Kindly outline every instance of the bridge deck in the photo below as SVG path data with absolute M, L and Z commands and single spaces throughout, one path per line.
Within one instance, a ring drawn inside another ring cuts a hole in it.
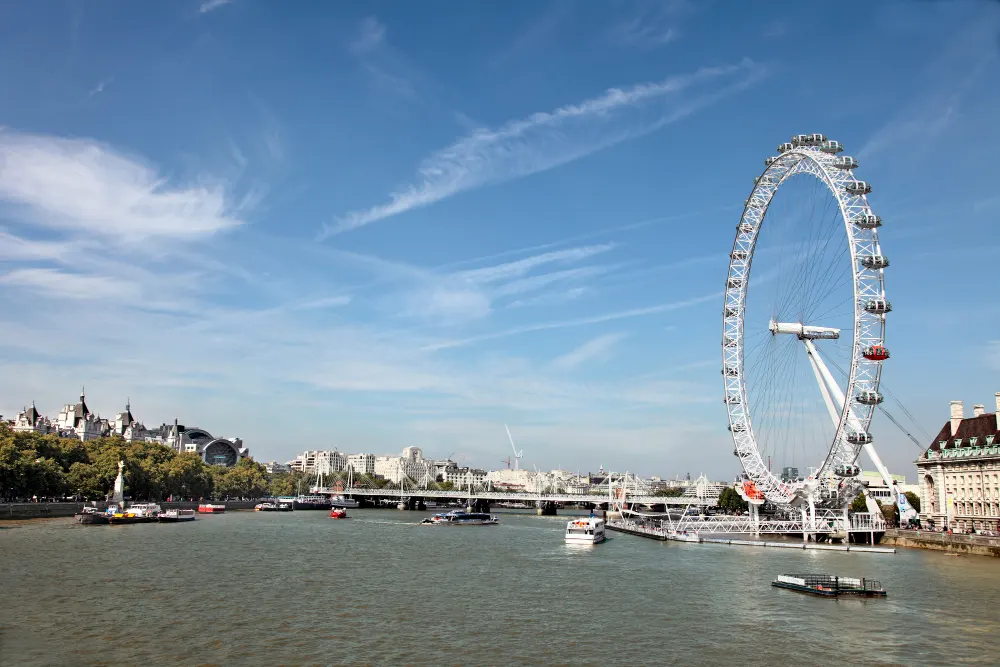
M 525 493 L 501 491 L 455 490 L 445 491 L 424 489 L 374 488 L 347 488 L 340 490 L 329 488 L 316 488 L 315 493 L 322 495 L 337 495 L 394 498 L 406 498 L 415 497 L 439 499 L 445 498 L 458 500 L 473 499 L 531 503 L 544 502 L 606 504 L 616 502 L 605 495 L 558 493 Z M 627 502 L 631 504 L 653 505 L 694 506 L 714 504 L 716 498 L 664 497 L 648 495 L 642 496 L 628 495 Z

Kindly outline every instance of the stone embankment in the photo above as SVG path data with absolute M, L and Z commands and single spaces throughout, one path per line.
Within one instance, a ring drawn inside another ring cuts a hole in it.
M 73 516 L 81 510 L 84 504 L 77 502 L 55 503 L 43 502 L 41 503 L 0 503 L 0 520 L 18 520 L 38 518 L 48 518 Z M 226 505 L 227 510 L 252 510 L 258 501 L 215 501 Z M 165 509 L 196 509 L 200 503 L 196 501 L 180 501 L 178 502 L 160 502 L 160 506 Z M 106 503 L 100 502 L 95 505 L 102 510 L 106 507 Z
M 910 530 L 888 529 L 881 541 L 881 544 L 902 547 L 936 550 L 952 553 L 1000 557 L 1000 538 L 975 535 L 948 534 L 940 532 L 932 532 L 917 530 Z

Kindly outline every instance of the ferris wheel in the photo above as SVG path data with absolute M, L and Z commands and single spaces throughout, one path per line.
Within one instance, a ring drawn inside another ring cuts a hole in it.
M 883 274 L 889 263 L 877 238 L 881 220 L 872 210 L 867 199 L 872 185 L 853 176 L 858 161 L 842 154 L 843 145 L 820 134 L 806 134 L 778 146 L 778 155 L 768 157 L 742 212 L 730 257 L 724 307 L 722 350 L 725 397 L 735 452 L 745 472 L 741 496 L 788 507 L 806 501 L 813 506 L 844 507 L 857 491 L 858 457 L 863 447 L 881 472 L 869 427 L 876 408 L 883 398 L 878 389 L 883 362 L 890 357 L 884 341 L 886 315 L 892 309 L 884 291 Z

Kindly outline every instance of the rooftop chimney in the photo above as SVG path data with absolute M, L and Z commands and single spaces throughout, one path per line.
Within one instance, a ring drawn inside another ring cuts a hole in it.
M 982 404 L 977 404 L 973 406 L 973 411 L 974 417 L 979 417 L 985 415 L 985 406 Z
M 950 404 L 951 419 L 950 420 L 952 437 L 954 437 L 964 417 L 964 410 L 962 401 L 958 400 L 952 400 Z

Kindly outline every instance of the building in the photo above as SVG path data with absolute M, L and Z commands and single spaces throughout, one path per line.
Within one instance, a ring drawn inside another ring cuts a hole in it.
M 197 427 L 188 427 L 181 424 L 175 419 L 172 425 L 163 425 L 147 434 L 146 441 L 165 445 L 179 453 L 195 453 L 208 465 L 234 466 L 239 460 L 249 456 L 249 452 L 240 438 L 217 438 L 204 429 Z
M 888 505 L 895 504 L 895 499 L 891 490 L 886 484 L 879 471 L 862 471 L 860 474 L 860 482 L 868 489 L 871 496 L 880 503 L 884 505 Z M 900 493 L 913 492 L 919 497 L 919 485 L 907 484 L 905 476 L 892 474 L 891 478 L 894 484 Z
M 289 469 L 308 474 L 321 474 L 326 475 L 347 470 L 348 460 L 347 456 L 336 450 L 308 450 L 298 455 L 293 461 L 288 462 Z
M 375 456 L 371 454 L 352 454 L 347 457 L 347 466 L 352 469 L 355 475 L 369 475 L 373 476 L 375 473 Z
M 292 471 L 291 465 L 284 464 L 274 461 L 270 461 L 262 464 L 267 474 L 271 475 L 279 473 L 288 473 Z
M 110 425 L 107 420 L 103 420 L 89 410 L 85 400 L 85 394 L 82 389 L 78 403 L 65 405 L 58 415 L 54 423 L 55 429 L 62 435 L 69 437 L 76 437 L 83 441 L 110 435 Z
M 1000 391 L 995 394 L 996 408 L 995 413 L 986 413 L 984 404 L 973 405 L 973 417 L 965 418 L 962 401 L 950 401 L 950 417 L 928 448 L 915 462 L 918 470 L 921 505 L 920 518 L 924 525 L 966 531 L 972 529 L 1000 530 Z
M 33 401 L 30 408 L 26 408 L 18 413 L 13 423 L 13 432 L 29 432 L 44 435 L 52 432 L 54 428 L 49 419 L 41 415 L 37 410 Z
M 780 479 L 785 482 L 794 481 L 800 480 L 799 471 L 797 467 L 783 467 L 782 470 Z
M 148 433 L 144 425 L 133 418 L 130 407 L 130 401 L 126 401 L 125 412 L 117 413 L 113 427 L 113 434 L 118 436 L 129 442 L 138 441 L 146 441 Z

